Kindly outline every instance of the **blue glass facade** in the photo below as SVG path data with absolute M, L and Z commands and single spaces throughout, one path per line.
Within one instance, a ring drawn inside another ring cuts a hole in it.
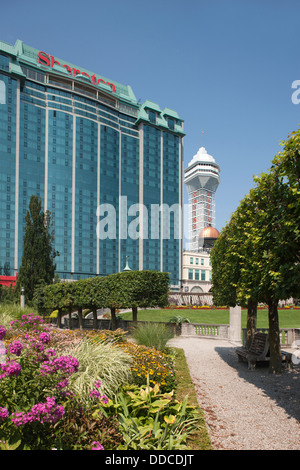
M 181 278 L 181 256 L 182 252 L 181 225 L 182 217 L 171 210 L 173 205 L 182 206 L 183 122 L 176 113 L 168 108 L 162 110 L 154 103 L 147 101 L 142 105 L 137 102 L 130 87 L 124 86 L 76 68 L 59 60 L 17 41 L 14 47 L 0 41 L 0 272 L 16 273 L 21 263 L 26 213 L 31 195 L 36 194 L 41 197 L 44 209 L 51 212 L 55 234 L 55 249 L 61 254 L 56 260 L 59 277 L 76 279 L 96 275 L 104 275 L 120 271 L 125 267 L 127 257 L 131 269 L 150 269 L 170 272 L 171 285 L 178 286 Z M 98 224 L 109 212 L 97 213 L 99 206 L 114 209 L 114 236 L 111 236 L 111 226 L 107 228 L 109 236 L 97 236 Z

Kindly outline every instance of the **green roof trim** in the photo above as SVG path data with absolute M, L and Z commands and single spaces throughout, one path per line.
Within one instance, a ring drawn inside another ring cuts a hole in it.
M 14 47 L 6 42 L 0 41 L 0 51 L 1 51 L 11 56 L 16 57 L 17 55 L 17 54 Z
M 174 119 L 179 121 L 183 121 L 179 116 L 177 112 L 169 108 L 164 108 L 163 112 L 162 110 L 163 115 L 169 116 L 170 117 Z
M 92 85 L 106 92 L 111 96 L 115 96 L 120 102 L 130 105 L 137 109 L 138 113 L 136 123 L 143 121 L 153 124 L 149 118 L 148 109 L 156 113 L 156 121 L 155 125 L 164 129 L 167 129 L 173 132 L 185 135 L 181 126 L 183 120 L 178 116 L 177 112 L 169 108 L 161 109 L 158 104 L 148 100 L 141 104 L 137 100 L 132 89 L 129 85 L 123 85 L 117 82 L 61 59 L 48 52 L 43 52 L 25 44 L 19 38 L 13 46 L 0 40 L 0 51 L 11 57 L 10 64 L 10 73 L 24 80 L 26 77 L 22 70 L 21 65 L 32 67 L 41 72 L 48 73 L 50 72 L 54 74 L 74 79 L 76 74 L 76 69 L 80 73 L 75 79 L 81 82 Z M 174 129 L 169 128 L 168 123 L 168 117 L 175 120 Z M 40 58 L 39 62 L 39 53 L 41 52 Z M 73 74 L 69 75 L 72 70 Z
M 156 113 L 156 121 L 155 125 L 184 136 L 185 134 L 181 125 L 184 121 L 179 116 L 176 111 L 172 110 L 168 108 L 161 109 L 158 104 L 148 100 L 146 100 L 140 107 L 137 118 L 136 124 L 142 121 L 153 124 L 150 119 L 148 112 L 148 110 Z M 175 120 L 174 130 L 170 128 L 167 119 L 171 118 Z

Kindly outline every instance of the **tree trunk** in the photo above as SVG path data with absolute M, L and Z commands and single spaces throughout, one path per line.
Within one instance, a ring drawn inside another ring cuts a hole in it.
M 82 307 L 79 307 L 78 310 L 78 315 L 79 329 L 82 330 L 83 328 L 83 324 L 82 311 Z
M 138 308 L 136 307 L 132 307 L 132 316 L 133 326 L 136 326 L 137 322 L 137 314 Z
M 271 300 L 268 302 L 269 324 L 269 334 L 270 356 L 270 362 L 269 369 L 270 373 L 276 374 L 280 374 L 282 368 L 281 353 L 280 338 L 279 329 L 278 306 L 278 300 Z
M 62 310 L 60 309 L 58 309 L 58 312 L 57 323 L 59 330 L 61 327 L 61 320 Z
M 116 315 L 116 308 L 112 307 L 111 309 L 110 307 L 111 313 L 111 324 L 112 330 L 116 330 L 117 326 Z
M 254 333 L 256 331 L 257 321 L 257 302 L 252 300 L 249 300 L 247 307 L 248 308 L 247 317 L 247 338 L 246 347 L 249 348 L 251 344 Z
M 70 330 L 72 328 L 72 324 L 71 315 L 72 309 L 70 306 L 68 309 L 68 326 Z
M 97 308 L 93 308 L 92 310 L 93 314 L 93 329 L 96 330 L 97 328 Z

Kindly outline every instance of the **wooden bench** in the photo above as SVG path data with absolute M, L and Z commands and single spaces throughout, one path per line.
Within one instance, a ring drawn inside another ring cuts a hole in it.
M 268 334 L 263 333 L 259 332 L 255 332 L 253 336 L 251 344 L 249 348 L 243 347 L 235 349 L 238 356 L 239 361 L 248 362 L 248 369 L 255 370 L 256 363 L 261 362 L 270 361 L 269 347 Z
M 244 361 L 248 362 L 248 369 L 254 370 L 257 362 L 266 362 L 270 361 L 270 356 L 268 334 L 259 332 L 255 332 L 253 336 L 251 344 L 249 348 L 243 347 L 236 349 L 239 361 Z M 292 354 L 285 351 L 281 351 L 282 360 L 285 364 L 287 368 L 292 369 Z

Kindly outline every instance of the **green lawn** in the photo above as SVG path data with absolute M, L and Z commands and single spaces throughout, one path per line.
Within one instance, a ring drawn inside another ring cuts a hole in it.
M 218 324 L 229 324 L 229 310 L 222 310 L 178 309 L 155 310 L 147 309 L 147 310 L 138 310 L 138 320 L 143 321 L 147 321 L 168 322 L 173 316 L 179 316 L 189 319 L 191 323 Z M 279 324 L 280 328 L 300 328 L 300 310 L 287 310 L 279 309 Z M 257 319 L 257 328 L 268 328 L 268 310 L 258 310 Z M 242 328 L 246 328 L 247 310 L 242 309 Z M 132 312 L 122 313 L 122 317 L 126 320 L 132 320 Z

